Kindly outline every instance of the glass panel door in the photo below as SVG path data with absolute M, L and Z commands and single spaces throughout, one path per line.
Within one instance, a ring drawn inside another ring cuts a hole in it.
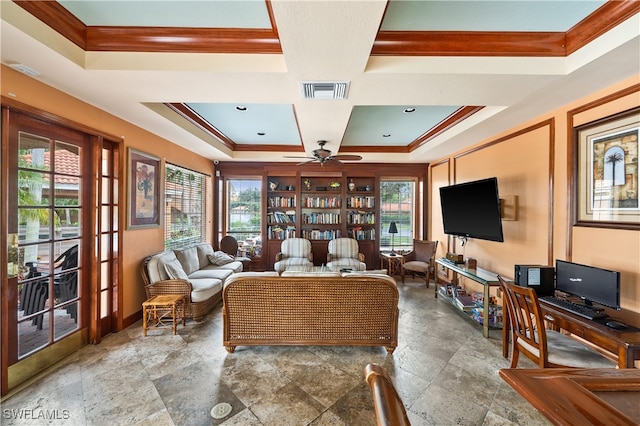
M 17 358 L 21 359 L 55 342 L 79 329 L 79 313 L 82 302 L 81 267 L 83 207 L 81 178 L 83 147 L 73 143 L 59 141 L 21 130 L 18 134 L 17 159 L 17 185 L 18 251 L 15 266 L 18 270 L 17 291 L 17 339 L 18 345 Z

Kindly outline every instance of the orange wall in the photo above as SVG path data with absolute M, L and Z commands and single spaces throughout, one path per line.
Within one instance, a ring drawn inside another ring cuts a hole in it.
M 213 176 L 213 162 L 195 154 L 132 124 L 32 79 L 3 65 L 0 76 L 1 95 L 28 105 L 68 119 L 103 133 L 122 137 L 125 157 L 127 148 L 131 147 L 159 157 L 174 164 Z M 163 227 L 145 229 L 125 230 L 122 235 L 123 239 L 123 314 L 125 319 L 139 311 L 146 297 L 139 269 L 140 263 L 146 255 L 163 250 L 164 244 Z M 208 185 L 208 202 L 211 206 L 213 186 Z M 122 199 L 123 208 L 127 203 Z M 207 220 L 211 226 L 211 217 Z
M 640 77 L 636 77 L 589 96 L 487 140 L 481 141 L 475 146 L 432 163 L 430 167 L 430 206 L 432 221 L 428 238 L 440 240 L 440 255 L 452 251 L 476 258 L 479 266 L 511 278 L 515 264 L 553 264 L 556 258 L 621 271 L 621 306 L 640 313 L 640 231 L 579 227 L 571 225 L 569 216 L 570 196 L 568 188 L 572 176 L 568 164 L 572 143 L 572 127 L 590 122 L 640 105 Z M 517 195 L 517 221 L 503 221 L 505 243 L 499 243 L 472 239 L 462 248 L 444 234 L 442 228 L 438 190 L 440 186 L 490 177 L 498 177 L 500 196 Z M 616 95 L 632 86 L 633 92 L 622 96 Z M 472 282 L 464 282 L 472 291 L 477 291 Z

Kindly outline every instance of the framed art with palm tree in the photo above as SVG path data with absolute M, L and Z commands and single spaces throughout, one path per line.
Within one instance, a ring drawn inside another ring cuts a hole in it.
M 574 157 L 573 190 L 574 224 L 580 226 L 605 227 L 627 229 L 640 229 L 640 216 L 638 166 L 638 160 L 640 125 L 640 106 L 618 114 L 576 127 L 574 131 Z

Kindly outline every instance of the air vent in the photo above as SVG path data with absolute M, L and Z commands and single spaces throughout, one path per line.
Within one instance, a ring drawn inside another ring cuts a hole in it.
M 301 91 L 303 98 L 308 99 L 346 99 L 349 86 L 349 82 L 301 82 Z

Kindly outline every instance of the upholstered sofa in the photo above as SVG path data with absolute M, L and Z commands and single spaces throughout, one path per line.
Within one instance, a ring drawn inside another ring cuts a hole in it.
M 223 291 L 223 345 L 232 354 L 237 346 L 256 345 L 335 345 L 384 346 L 389 354 L 397 347 L 398 324 L 398 292 L 395 281 L 391 277 L 380 274 L 301 273 L 278 277 L 277 272 L 253 273 L 236 273 L 226 281 Z
M 220 301 L 223 284 L 232 274 L 242 272 L 243 264 L 220 251 L 214 251 L 211 245 L 207 243 L 200 243 L 191 247 L 175 250 L 168 250 L 145 257 L 141 265 L 141 272 L 148 298 L 160 294 L 182 294 L 186 296 L 185 317 L 200 320 Z

